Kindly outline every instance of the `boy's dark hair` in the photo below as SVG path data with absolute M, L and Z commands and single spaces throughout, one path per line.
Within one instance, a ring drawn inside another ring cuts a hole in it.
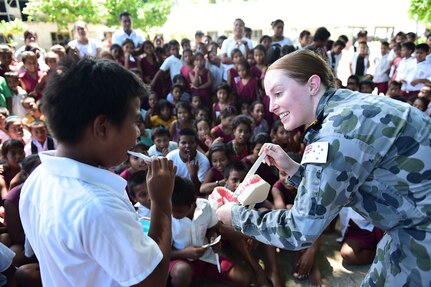
M 181 41 L 181 46 L 182 48 L 185 44 L 190 43 L 190 40 L 187 38 L 183 38 Z
M 304 30 L 300 32 L 299 38 L 301 39 L 305 37 L 305 36 L 309 36 L 311 35 L 310 31 L 306 30 Z
M 121 20 L 123 16 L 124 17 L 132 17 L 131 14 L 127 11 L 123 11 L 125 12 L 120 13 L 119 19 Z
M 237 115 L 237 110 L 234 106 L 230 106 L 230 105 L 226 107 L 221 111 L 220 116 L 223 120 L 224 119 L 228 117 Z
M 391 81 L 389 85 L 389 86 L 393 85 L 391 86 L 395 86 L 399 88 L 400 90 L 402 86 L 402 83 L 397 81 Z
M 168 44 L 169 44 L 169 48 L 170 47 L 174 45 L 178 46 L 179 48 L 180 45 L 178 41 L 174 39 L 172 40 L 170 40 Z
M 196 202 L 196 197 L 195 193 L 194 186 L 190 180 L 179 176 L 175 176 L 175 180 L 174 185 L 172 196 L 172 206 L 190 206 L 194 203 Z
M 338 39 L 344 41 L 346 43 L 347 43 L 349 39 L 348 38 L 346 35 L 340 35 Z
M 271 37 L 267 35 L 263 35 L 259 40 L 259 43 L 261 43 L 265 40 L 271 40 L 272 41 Z
M 145 183 L 146 183 L 146 180 L 147 172 L 143 170 L 139 170 L 131 175 L 130 177 L 127 181 L 127 190 L 131 197 L 135 197 L 136 195 L 134 188 L 138 185 Z
M 88 58 L 84 58 L 67 68 L 65 66 L 63 74 L 54 73 L 47 85 L 43 99 L 43 111 L 48 120 L 48 125 L 55 138 L 60 142 L 75 143 L 81 139 L 84 130 L 98 115 L 105 115 L 112 123 L 119 128 L 127 117 L 131 105 L 132 99 L 141 98 L 146 94 L 146 90 L 143 85 L 142 81 L 135 75 L 113 61 L 105 60 L 96 60 Z
M 216 143 L 212 145 L 211 146 L 209 150 L 208 159 L 211 161 L 212 154 L 215 152 L 216 152 L 220 151 L 225 153 L 228 158 L 230 154 L 230 150 L 227 148 L 226 144 L 222 143 Z
M 386 41 L 382 41 L 381 44 L 383 46 L 389 47 L 390 46 L 388 42 Z
M 231 172 L 234 171 L 241 172 L 245 172 L 245 174 L 248 170 L 248 166 L 244 162 L 240 161 L 232 161 L 225 167 L 224 174 L 224 178 L 227 179 L 229 178 Z
M 295 51 L 296 51 L 296 50 L 295 46 L 291 45 L 283 45 L 281 49 L 281 53 L 283 56 L 291 53 Z
M 30 130 L 34 128 L 36 126 L 40 125 L 44 125 L 45 127 L 47 126 L 46 122 L 39 120 L 35 120 L 33 121 L 29 124 L 29 128 Z
M 411 51 L 412 53 L 415 49 L 415 44 L 411 42 L 406 42 L 402 44 L 402 48 L 403 47 Z
M 342 40 L 338 40 L 336 41 L 335 41 L 333 46 L 341 46 L 343 50 L 345 48 L 346 44 L 347 43 Z
M 329 39 L 331 35 L 329 31 L 325 28 L 327 27 L 319 27 L 316 31 L 314 35 L 314 41 L 324 41 Z
M 180 140 L 181 136 L 190 136 L 194 137 L 194 138 L 196 142 L 197 138 L 195 130 L 190 128 L 184 128 L 180 130 L 178 138 L 178 142 Z
M 349 82 L 349 80 L 354 80 L 356 83 L 356 85 L 359 85 L 360 80 L 358 76 L 356 75 L 351 75 L 350 77 L 349 75 L 347 82 Z
M 415 50 L 421 50 L 427 53 L 429 52 L 430 48 L 428 45 L 429 44 L 423 43 L 416 45 Z
M 170 134 L 169 130 L 165 127 L 160 125 L 152 129 L 152 134 L 151 138 L 153 141 L 158 137 L 166 137 L 170 138 Z
M 271 137 L 266 133 L 258 133 L 253 139 L 253 141 L 251 147 L 253 150 L 257 144 L 261 144 L 263 145 L 265 143 L 271 143 Z
M 357 38 L 363 37 L 367 37 L 368 33 L 366 30 L 362 30 L 357 33 Z
M 243 115 L 239 115 L 235 117 L 232 123 L 233 130 L 235 130 L 239 125 L 243 124 L 249 127 L 250 131 L 252 130 L 252 119 L 251 121 L 250 117 Z
M 26 30 L 24 33 L 24 39 L 26 39 L 30 37 L 30 36 L 34 36 L 37 40 L 38 37 L 37 33 L 35 31 L 31 30 Z
M 368 80 L 362 80 L 361 82 L 360 80 L 359 86 L 360 90 L 363 86 L 368 86 L 372 88 L 370 89 L 374 89 L 374 83 L 372 81 Z
M 2 145 L 1 152 L 4 159 L 6 159 L 7 154 L 11 148 L 22 148 L 20 149 L 24 150 L 24 145 L 22 141 L 15 139 L 7 139 Z

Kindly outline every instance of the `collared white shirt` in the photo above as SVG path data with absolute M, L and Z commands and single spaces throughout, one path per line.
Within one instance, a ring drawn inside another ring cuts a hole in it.
M 390 69 L 389 61 L 388 59 L 389 53 L 384 54 L 386 55 L 380 55 L 374 59 L 375 68 L 375 72 L 373 78 L 373 82 L 375 83 L 379 83 L 388 82 L 389 80 L 389 75 L 385 72 Z
M 170 76 L 172 82 L 173 80 L 173 78 L 177 75 L 181 73 L 181 69 L 183 65 L 183 64 L 182 60 L 173 55 L 172 55 L 165 59 L 160 68 L 160 70 L 164 71 L 165 73 L 168 69 L 170 72 Z
M 234 38 L 234 36 L 232 36 L 223 41 L 223 43 L 221 49 L 221 54 L 225 54 L 230 58 L 231 58 L 231 54 L 233 49 L 238 48 L 242 52 L 245 57 L 246 55 L 246 49 L 244 44 L 238 44 L 238 43 Z M 249 49 L 250 50 L 254 47 L 250 39 L 244 37 L 240 40 L 242 41 L 246 41 Z
M 129 286 L 141 282 L 154 270 L 161 260 L 163 256 L 157 244 L 149 237 L 144 234 L 136 213 L 125 192 L 126 180 L 108 171 L 67 158 L 55 156 L 55 152 L 40 152 L 41 164 L 28 178 L 22 189 L 19 208 L 22 222 L 26 236 L 39 261 L 43 286 Z
M 49 150 L 48 149 L 48 138 L 45 140 L 43 144 L 42 144 L 38 141 L 35 139 L 33 137 L 29 143 L 25 145 L 24 150 L 26 156 L 28 156 L 32 154 L 31 145 L 32 143 L 37 147 L 38 153 Z M 56 144 L 55 139 L 54 141 L 54 150 L 56 146 Z
M 411 91 L 416 90 L 410 84 L 413 79 L 414 79 L 415 69 L 416 71 L 417 62 L 415 57 L 412 56 L 408 58 L 404 58 L 401 60 L 397 69 L 397 73 L 396 80 L 401 82 L 402 81 L 406 81 L 402 83 L 402 85 L 401 90 L 406 91 Z
M 179 149 L 175 149 L 177 150 L 172 151 L 167 154 L 166 158 L 173 161 L 173 163 L 177 166 L 177 170 L 176 175 L 190 179 L 190 175 L 188 171 L 186 163 L 181 159 L 179 153 Z M 210 168 L 210 164 L 209 161 L 204 154 L 199 151 L 196 151 L 196 155 L 194 159 L 191 161 L 198 164 L 198 178 L 200 182 L 203 182 L 206 174 Z
M 114 34 L 112 36 L 112 44 L 116 44 L 122 46 L 123 42 L 127 39 L 131 39 L 134 43 L 136 49 L 142 42 L 143 44 L 143 40 L 142 36 L 135 32 L 137 31 L 133 30 L 132 31 L 130 35 L 129 35 L 122 29 L 115 31 Z
M 426 60 L 423 61 L 418 63 L 417 63 L 414 73 L 413 80 L 422 79 L 427 79 L 431 81 L 431 63 Z M 421 83 L 418 84 L 412 87 L 412 90 L 416 91 L 420 91 L 425 84 Z
M 84 44 L 80 43 L 77 39 L 73 40 L 68 43 L 69 46 L 75 46 L 79 50 L 80 56 L 81 57 L 89 56 L 94 57 L 98 56 L 97 55 L 97 49 L 101 49 L 102 48 L 102 44 L 99 40 L 95 39 L 89 38 L 87 44 Z
M 184 249 L 190 246 L 201 246 L 209 243 L 208 239 L 206 235 L 207 230 L 216 225 L 218 221 L 215 212 L 211 207 L 209 201 L 205 199 L 198 198 L 196 202 L 196 207 L 192 221 L 188 216 L 181 219 L 172 218 L 172 229 L 173 247 L 178 250 Z M 209 263 L 216 264 L 214 252 L 209 247 L 201 258 L 198 259 Z

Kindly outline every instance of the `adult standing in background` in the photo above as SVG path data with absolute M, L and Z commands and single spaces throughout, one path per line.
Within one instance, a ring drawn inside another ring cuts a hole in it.
M 222 42 L 221 51 L 221 57 L 222 63 L 227 64 L 233 64 L 231 57 L 231 52 L 237 47 L 243 54 L 245 59 L 247 59 L 247 55 L 249 51 L 254 47 L 250 39 L 249 39 L 244 36 L 245 22 L 239 18 L 234 21 L 234 28 L 233 30 L 234 34 Z
M 274 33 L 272 37 L 272 44 L 279 44 L 281 48 L 282 47 L 285 45 L 291 45 L 294 43 L 287 37 L 286 37 L 283 35 L 284 31 L 284 21 L 280 20 L 282 19 L 277 19 L 271 23 L 272 28 Z
M 135 46 L 135 49 L 139 47 L 143 42 L 143 40 L 142 36 L 137 33 L 136 32 L 133 28 L 133 24 L 132 17 L 130 13 L 126 11 L 127 12 L 122 12 L 120 15 L 120 19 L 122 27 L 122 29 L 118 30 L 113 34 L 112 39 L 112 44 L 116 44 L 122 46 L 122 45 L 126 39 L 129 39 L 133 41 Z
M 90 56 L 92 57 L 96 57 L 100 54 L 102 45 L 100 41 L 92 38 L 88 38 L 87 34 L 88 30 L 87 24 L 83 21 L 77 21 L 74 26 L 74 32 L 78 39 L 73 40 L 68 43 L 68 46 L 75 46 L 79 51 L 80 57 Z

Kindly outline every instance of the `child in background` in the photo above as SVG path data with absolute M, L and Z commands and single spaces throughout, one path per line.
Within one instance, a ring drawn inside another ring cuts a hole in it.
M 144 116 L 145 124 L 148 128 L 149 127 L 151 126 L 151 117 L 157 114 L 157 108 L 159 99 L 158 98 L 157 93 L 152 91 L 148 96 L 148 108 L 147 110 L 141 109 L 141 114 L 145 115 Z
M 37 154 L 42 151 L 52 150 L 56 150 L 56 144 L 52 138 L 48 134 L 48 129 L 46 124 L 44 121 L 36 120 L 29 124 L 29 127 L 31 135 L 31 141 L 24 146 L 25 155 L 28 156 L 31 154 Z
M 197 132 L 198 144 L 198 150 L 203 153 L 207 156 L 209 150 L 212 145 L 213 144 L 217 142 L 223 142 L 223 138 L 218 138 L 214 140 L 213 139 L 210 134 L 211 126 L 210 121 L 205 117 L 204 117 L 197 119 L 195 122 L 195 127 Z
M 196 114 L 195 116 L 195 120 L 198 120 L 203 118 L 208 119 L 212 118 L 210 117 L 210 113 L 209 109 L 205 108 L 206 107 L 202 107 L 198 109 Z
M 194 57 L 193 53 L 191 49 L 187 49 L 183 50 L 183 55 L 182 59 L 184 64 L 181 68 L 181 74 L 185 80 L 185 91 L 191 92 L 190 91 L 191 83 L 189 75 L 193 70 L 194 68 Z
M 349 66 L 351 75 L 355 75 L 359 77 L 360 81 L 367 74 L 367 70 L 370 66 L 368 50 L 368 46 L 366 42 L 359 42 L 358 52 L 355 52 L 353 57 L 350 62 Z
M 239 76 L 237 71 L 237 67 L 240 62 L 244 60 L 244 56 L 241 51 L 240 49 L 236 48 L 232 50 L 231 54 L 232 62 L 234 65 L 234 67 L 230 68 L 227 72 L 227 84 L 232 91 L 235 86 L 235 82 L 234 79 Z
M 229 100 L 229 86 L 226 84 L 222 84 L 216 88 L 216 95 L 217 99 L 215 103 L 214 103 L 212 107 L 213 113 L 213 122 L 215 123 L 219 121 L 219 119 L 221 111 L 231 104 Z
M 153 157 L 153 156 L 157 157 L 161 156 L 164 157 L 170 152 L 178 148 L 178 144 L 174 141 L 170 141 L 170 135 L 169 131 L 166 127 L 162 126 L 159 126 L 152 129 L 152 140 L 154 143 L 148 150 L 148 155 Z
M 166 100 L 165 99 L 161 99 L 160 101 L 159 99 L 157 113 L 150 118 L 150 126 L 153 127 L 160 125 L 164 125 L 167 129 L 176 119 L 176 117 L 177 116 L 173 115 L 173 108 L 171 104 Z
M 26 96 L 22 101 L 22 105 L 27 113 L 23 119 L 23 124 L 28 125 L 33 121 L 37 120 L 46 121 L 45 117 L 41 112 L 39 108 L 40 102 L 41 101 L 36 101 L 35 98 L 34 98 L 30 96 Z
M 181 101 L 176 104 L 177 119 L 172 122 L 169 128 L 169 129 L 171 136 L 171 140 L 173 141 L 177 141 L 179 137 L 180 130 L 186 128 L 193 129 L 195 128 L 194 124 L 194 120 L 192 114 L 192 110 L 191 105 L 187 102 L 183 102 Z
M 122 65 L 124 65 L 124 53 L 122 47 L 117 44 L 112 44 L 110 48 L 110 52 L 112 56 L 116 62 Z
M 283 124 L 281 120 L 277 120 L 273 125 L 271 131 L 271 139 L 272 143 L 279 145 L 283 148 L 284 151 L 289 152 L 290 152 L 291 148 L 290 147 L 290 139 L 289 132 L 285 130 Z
M 241 160 L 250 154 L 249 143 L 252 131 L 252 120 L 248 117 L 243 115 L 239 115 L 234 118 L 232 124 L 234 139 L 227 144 L 230 151 L 232 160 Z
M 182 86 L 183 90 L 182 88 L 183 93 L 182 96 L 182 100 L 187 101 L 191 101 L 190 86 L 190 85 L 187 81 L 187 79 L 181 74 L 177 74 L 179 75 L 175 75 L 172 81 L 173 81 L 172 85 L 178 85 Z
M 13 95 L 12 97 L 8 98 L 7 97 L 7 101 L 9 109 L 12 113 L 12 115 L 15 115 L 23 119 L 26 115 L 26 111 L 23 106 L 22 104 L 22 100 L 27 96 L 27 92 L 19 85 L 19 74 L 15 72 L 11 72 L 6 72 L 4 75 L 7 82 L 8 88 L 12 91 Z
M 359 77 L 355 75 L 352 75 L 348 77 L 347 82 L 346 89 L 348 89 L 352 91 L 358 91 L 359 89 L 359 81 L 360 83 Z
M 167 96 L 167 101 L 174 105 L 181 101 L 189 102 L 190 97 L 185 93 L 184 94 L 184 89 L 182 85 L 176 84 L 174 84 L 171 89 L 171 91 Z
M 152 42 L 148 40 L 147 40 L 142 43 L 143 49 L 145 54 L 144 55 L 140 60 L 140 64 L 142 72 L 142 78 L 145 84 L 150 84 L 155 75 L 159 69 L 160 65 L 160 63 L 155 55 L 154 46 Z
M 220 137 L 223 138 L 223 142 L 226 144 L 232 140 L 233 140 L 233 133 L 232 122 L 235 117 L 237 113 L 236 109 L 232 106 L 228 106 L 223 110 L 221 111 L 220 118 L 220 123 L 211 130 L 211 136 L 214 140 L 215 139 Z
M 368 80 L 362 80 L 359 84 L 359 92 L 364 93 L 372 94 L 371 93 L 373 92 L 374 88 L 374 83 L 372 81 Z
M 133 56 L 133 52 L 135 48 L 134 42 L 130 39 L 126 39 L 122 44 L 122 48 L 124 55 L 124 60 L 123 64 L 126 69 L 130 70 L 134 68 L 138 68 L 140 71 L 140 64 L 138 60 Z
M 9 112 L 7 108 L 3 107 L 0 106 L 0 144 L 4 143 L 6 140 L 10 138 L 5 127 L 6 119 L 7 118 L 9 117 Z
M 393 47 L 394 57 L 390 62 L 390 71 L 389 76 L 391 80 L 391 81 L 395 81 L 397 76 L 397 71 L 399 64 L 400 63 L 402 59 L 401 52 L 402 47 L 400 43 L 398 43 Z
M 410 94 L 412 90 L 410 83 L 413 79 L 412 76 L 414 76 L 414 72 L 417 66 L 417 62 L 416 58 L 412 55 L 415 49 L 415 44 L 410 42 L 405 42 L 407 43 L 402 44 L 401 53 L 402 59 L 399 64 L 397 71 L 396 81 L 403 83 L 401 88 L 402 92 L 402 95 L 407 98 L 416 94 Z
M 268 67 L 266 59 L 266 50 L 264 46 L 260 44 L 253 48 L 253 56 L 255 63 L 255 65 L 251 67 L 251 73 L 255 78 L 260 79 L 261 79 L 262 75 L 266 72 L 267 67 Z
M 189 286 L 192 282 L 194 278 L 206 278 L 218 281 L 226 281 L 235 286 L 250 286 L 250 275 L 238 265 L 223 256 L 216 257 L 215 252 L 218 253 L 221 247 L 221 242 L 208 248 L 202 246 L 211 242 L 217 237 L 218 227 L 219 224 L 214 211 L 207 200 L 200 198 L 196 199 L 193 184 L 188 180 L 177 176 L 175 179 L 174 191 L 172 195 L 172 214 L 175 219 L 172 223 L 173 242 L 172 246 L 171 261 L 169 265 L 169 277 L 171 286 Z M 220 271 L 217 270 L 217 264 L 220 264 Z M 199 230 L 198 234 L 195 230 Z
M 23 123 L 21 119 L 16 116 L 10 116 L 5 119 L 5 129 L 7 133 L 11 139 L 15 139 L 20 141 L 24 144 L 26 144 L 30 141 L 31 135 L 27 130 L 23 128 Z
M 195 116 L 195 118 L 197 114 L 199 109 L 203 108 L 202 102 L 201 98 L 199 94 L 193 94 L 191 97 L 192 112 Z
M 234 82 L 235 84 L 233 89 L 237 97 L 238 102 L 242 101 L 244 98 L 248 98 L 252 102 L 258 100 L 258 79 L 251 74 L 251 68 L 248 62 L 244 60 L 238 63 L 237 67 L 238 77 L 235 77 Z
M 189 77 L 191 86 L 191 93 L 200 95 L 203 106 L 207 107 L 211 107 L 211 93 L 212 75 L 210 71 L 205 68 L 205 61 L 204 54 L 197 52 L 194 58 L 194 69 L 189 72 Z
M 268 279 L 268 275 L 274 287 L 282 287 L 283 285 L 280 276 L 280 274 L 276 257 L 276 251 L 274 247 L 266 245 L 264 246 L 267 261 L 264 266 L 267 268 L 266 273 L 259 264 L 257 258 L 252 254 L 251 250 L 257 246 L 257 242 L 250 238 L 243 236 L 243 239 L 229 240 L 229 242 L 235 251 L 239 252 L 247 264 L 249 265 L 256 277 L 255 286 L 272 286 Z M 248 169 L 247 165 L 243 162 L 239 161 L 230 161 L 232 162 L 225 167 L 224 175 L 226 184 L 225 187 L 232 191 L 235 191 L 239 185 L 244 179 L 247 173 Z M 268 201 L 265 199 L 264 205 L 268 205 Z M 227 239 L 230 237 L 226 236 L 224 238 Z M 223 238 L 223 232 L 221 232 Z
M 139 170 L 130 176 L 127 182 L 127 190 L 130 198 L 136 203 L 134 206 L 139 217 L 151 217 L 151 202 L 146 182 L 147 172 L 143 170 Z
M 250 113 L 252 117 L 253 121 L 252 142 L 256 135 L 260 133 L 264 133 L 268 134 L 269 132 L 269 127 L 267 122 L 264 117 L 265 115 L 265 107 L 263 103 L 259 101 L 255 101 L 251 104 L 250 109 Z
M 225 168 L 230 162 L 228 149 L 224 143 L 215 143 L 210 148 L 208 157 L 212 166 L 206 175 L 204 180 L 200 188 L 200 193 L 206 195 L 211 193 L 216 187 L 225 185 L 226 181 L 224 176 L 224 172 Z
M 145 123 L 143 116 L 140 114 L 138 123 L 137 124 L 140 134 L 137 139 L 139 143 L 145 144 L 144 145 L 148 148 L 153 145 L 151 131 L 151 129 L 147 129 Z
M 9 190 L 9 186 L 11 181 L 18 173 L 21 169 L 19 164 L 25 157 L 24 149 L 24 145 L 21 141 L 14 139 L 9 139 L 3 143 L 1 150 L 2 155 L 4 162 L 2 166 L 2 170 L 0 171 L 1 179 L 0 177 L 1 198 L 4 199 Z
M 395 81 L 391 81 L 388 88 L 386 95 L 392 98 L 399 97 L 401 97 L 402 94 L 401 89 L 402 84 L 399 82 Z
M 121 172 L 120 176 L 127 181 L 134 173 L 141 170 L 146 171 L 148 170 L 148 166 L 146 162 L 142 159 L 133 155 L 128 154 L 128 159 L 129 167 L 124 170 L 125 171 Z M 130 150 L 132 151 L 144 154 L 144 155 L 148 155 L 147 151 L 147 147 L 143 144 L 142 143 L 138 143 Z
M 19 74 L 20 80 L 21 85 L 23 89 L 25 89 L 28 94 L 32 96 L 37 100 L 41 98 L 41 95 L 37 93 L 37 87 L 41 78 L 44 74 L 40 71 L 38 69 L 37 57 L 35 53 L 26 51 L 22 53 L 22 59 L 25 70 L 23 73 Z
M 389 43 L 385 41 L 381 43 L 380 49 L 381 53 L 379 56 L 374 59 L 375 71 L 373 81 L 378 90 L 377 94 L 386 94 L 388 87 L 390 69 L 389 56 Z
M 271 139 L 269 135 L 265 133 L 258 133 L 254 138 L 252 142 L 251 147 L 252 153 L 241 160 L 245 163 L 250 169 L 259 157 L 259 152 L 265 142 L 266 143 L 271 142 Z M 260 177 L 271 185 L 271 186 L 278 180 L 277 171 L 273 166 L 263 165 L 261 164 L 256 172 Z
M 8 72 L 12 71 L 11 69 L 11 65 L 13 61 L 13 52 L 11 48 L 9 46 L 5 45 L 0 45 L 0 76 L 3 77 L 6 72 Z

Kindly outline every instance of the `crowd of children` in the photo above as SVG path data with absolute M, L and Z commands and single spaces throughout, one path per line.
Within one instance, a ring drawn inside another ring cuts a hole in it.
M 157 38 L 157 43 L 147 40 L 136 46 L 133 40 L 127 39 L 120 45 L 112 44 L 108 50 L 97 51 L 98 58 L 116 62 L 132 72 L 151 88 L 149 96 L 141 100 L 141 114 L 137 124 L 140 133 L 133 151 L 157 157 L 168 157 L 177 167 L 177 176 L 172 197 L 173 211 L 173 250 L 169 273 L 171 286 L 188 286 L 194 278 L 202 277 L 228 282 L 233 285 L 248 286 L 253 281 L 259 286 L 283 286 L 277 262 L 279 254 L 272 246 L 263 246 L 266 256 L 264 270 L 252 253 L 257 242 L 218 223 L 206 199 L 215 187 L 222 186 L 235 190 L 257 158 L 260 149 L 265 142 L 277 143 L 293 158 L 299 162 L 306 144 L 300 140 L 305 127 L 287 132 L 280 121 L 269 113 L 263 83 L 267 67 L 278 58 L 296 49 L 310 49 L 322 55 L 337 76 L 342 49 L 350 49 L 345 35 L 331 41 L 329 32 L 321 26 L 311 44 L 309 31 L 302 31 L 297 45 L 289 41 L 271 43 L 272 37 L 266 36 L 252 49 L 233 48 L 227 55 L 230 64 L 221 63 L 222 36 L 215 42 L 208 36 L 191 47 L 190 40 L 182 38 L 181 43 L 173 39 L 163 46 L 163 39 Z M 0 184 L 2 205 L 0 212 L 1 219 L 0 251 L 11 262 L 0 269 L 13 282 L 9 266 L 21 266 L 15 276 L 21 286 L 36 286 L 40 283 L 36 258 L 24 258 L 24 236 L 17 211 L 20 187 L 27 176 L 39 162 L 37 152 L 56 149 L 56 140 L 51 137 L 40 108 L 49 75 L 61 72 L 62 63 L 80 59 L 75 47 L 54 45 L 47 53 L 37 45 L 37 33 L 28 30 L 24 36 L 31 39 L 17 56 L 8 45 L 0 45 L 0 131 L 2 160 Z M 427 38 L 427 43 L 415 44 L 415 40 L 400 31 L 391 42 L 381 42 L 381 55 L 375 56 L 375 73 L 369 73 L 370 58 L 366 32 L 361 31 L 355 44 L 350 47 L 353 51 L 349 67 L 351 74 L 345 86 L 338 80 L 338 87 L 366 93 L 382 94 L 406 102 L 431 115 L 431 33 Z M 343 235 L 341 253 L 347 264 L 369 264 L 373 258 L 376 245 L 382 236 L 381 232 L 360 218 L 353 210 L 346 209 L 341 218 Z M 150 217 L 151 202 L 146 186 L 147 162 L 130 154 L 128 161 L 112 170 L 129 182 L 127 188 L 130 200 L 141 217 Z M 273 187 L 269 199 L 256 207 L 262 209 L 289 209 L 294 203 L 296 190 L 285 183 L 285 174 L 263 164 L 256 172 Z M 300 280 L 309 276 L 313 286 L 320 286 L 322 282 L 319 270 L 314 261 L 314 256 L 319 246 L 319 239 L 314 245 L 297 254 L 293 275 Z M 240 254 L 246 263 L 243 267 L 223 255 L 218 256 L 220 244 L 210 248 L 202 246 L 214 240 L 217 234 L 222 234 L 222 242 Z M 277 29 L 277 39 L 282 39 L 282 20 L 275 20 L 272 27 Z M 234 29 L 244 29 L 243 21 L 237 18 Z M 79 21 L 81 29 L 87 29 L 85 23 Z

